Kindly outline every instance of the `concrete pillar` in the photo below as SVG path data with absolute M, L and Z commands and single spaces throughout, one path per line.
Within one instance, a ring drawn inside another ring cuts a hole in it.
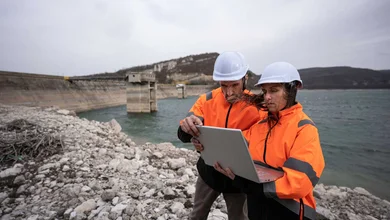
M 184 84 L 177 84 L 176 86 L 177 92 L 177 96 L 179 99 L 183 99 L 187 97 L 186 92 L 186 85 Z
M 154 112 L 158 110 L 157 105 L 157 82 L 150 82 L 150 108 L 151 112 Z
M 156 97 L 157 84 L 155 80 L 155 75 L 151 73 L 126 73 L 127 85 L 127 112 L 131 113 L 136 112 L 152 112 L 157 111 L 157 95 Z

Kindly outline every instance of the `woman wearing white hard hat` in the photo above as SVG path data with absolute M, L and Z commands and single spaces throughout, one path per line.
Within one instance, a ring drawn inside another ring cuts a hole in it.
M 275 181 L 259 184 L 234 175 L 229 168 L 225 169 L 216 164 L 215 168 L 222 173 L 230 177 L 233 181 L 247 192 L 248 206 L 248 215 L 251 220 L 256 219 L 316 219 L 316 203 L 313 194 L 313 189 L 318 182 L 325 166 L 325 162 L 322 151 L 318 131 L 314 123 L 303 111 L 302 105 L 296 101 L 297 91 L 303 84 L 297 69 L 289 63 L 283 62 L 277 62 L 269 65 L 265 68 L 257 84 L 263 91 L 257 95 L 245 95 L 242 99 L 254 106 L 268 111 L 268 115 L 243 133 L 249 144 L 249 151 L 256 164 L 277 169 L 284 172 L 283 176 Z

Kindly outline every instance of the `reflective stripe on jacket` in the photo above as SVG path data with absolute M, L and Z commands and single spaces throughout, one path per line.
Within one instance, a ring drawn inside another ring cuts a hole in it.
M 310 118 L 304 113 L 301 104 L 298 103 L 293 106 L 279 112 L 279 120 L 268 135 L 269 127 L 268 118 L 262 120 L 247 131 L 244 132 L 245 137 L 249 142 L 249 150 L 253 160 L 262 162 L 275 168 L 281 168 L 285 173 L 283 177 L 273 182 L 263 184 L 264 194 L 269 198 L 273 198 L 287 208 L 299 215 L 303 211 L 306 218 L 315 219 L 316 213 L 316 203 L 313 194 L 314 187 L 318 182 L 325 166 L 325 162 L 320 144 L 320 140 L 317 128 Z

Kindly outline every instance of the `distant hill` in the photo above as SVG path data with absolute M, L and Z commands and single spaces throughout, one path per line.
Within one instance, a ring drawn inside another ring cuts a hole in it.
M 380 72 L 390 74 L 390 70 L 380 70 Z
M 216 84 L 212 79 L 213 65 L 219 53 L 205 53 L 203 54 L 193 55 L 159 62 L 148 65 L 139 66 L 123 69 L 113 73 L 103 73 L 104 75 L 109 74 L 113 75 L 124 76 L 128 72 L 142 72 L 155 73 L 158 83 L 168 84 L 183 83 L 195 85 L 196 84 Z M 376 70 L 348 67 L 324 67 L 322 68 L 308 68 L 299 70 L 301 77 L 304 82 L 304 89 L 367 89 L 390 88 L 390 70 Z M 249 73 L 248 87 L 252 89 L 254 84 L 258 81 L 259 77 L 251 72 Z M 98 76 L 103 74 L 94 74 Z
M 203 54 L 195 55 L 191 55 L 184 57 L 159 62 L 147 65 L 133 67 L 120 70 L 114 73 L 103 73 L 106 74 L 111 74 L 120 76 L 124 76 L 128 72 L 145 72 L 150 73 L 152 72 L 156 74 L 156 78 L 159 83 L 169 84 L 172 83 L 201 84 L 208 84 L 212 83 L 212 75 L 214 63 L 219 53 L 205 53 Z M 101 74 L 94 74 L 97 75 L 103 75 Z
M 349 67 L 326 67 L 322 68 L 311 68 L 303 69 L 299 70 L 302 79 L 304 83 L 304 88 L 309 89 L 369 89 L 386 88 L 390 88 L 390 77 L 389 70 L 382 71 L 378 71 L 369 69 L 355 68 Z

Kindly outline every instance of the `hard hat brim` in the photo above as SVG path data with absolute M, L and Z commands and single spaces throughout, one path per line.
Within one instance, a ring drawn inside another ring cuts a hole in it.
M 219 74 L 214 72 L 213 75 L 213 80 L 216 81 L 236 81 L 242 79 L 247 73 L 249 69 L 249 66 L 246 66 L 245 69 L 242 70 L 240 74 L 234 73 L 230 76 L 228 76 L 225 74 Z
M 262 80 L 264 81 L 260 81 L 253 86 L 258 87 L 259 87 L 263 84 L 272 83 L 291 83 L 289 82 L 283 82 L 275 80 Z M 300 86 L 297 88 L 303 88 L 303 84 L 302 80 L 295 80 L 300 82 Z

